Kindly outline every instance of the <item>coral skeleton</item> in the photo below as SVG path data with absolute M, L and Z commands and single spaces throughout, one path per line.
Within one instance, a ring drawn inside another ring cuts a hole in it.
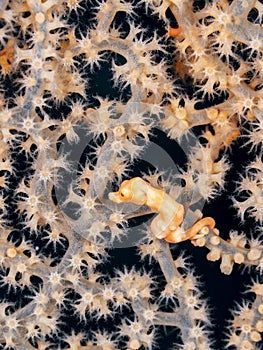
M 57 349 L 102 350 L 258 350 L 263 348 L 263 83 L 263 4 L 261 0 L 0 0 L 0 350 L 53 350 Z

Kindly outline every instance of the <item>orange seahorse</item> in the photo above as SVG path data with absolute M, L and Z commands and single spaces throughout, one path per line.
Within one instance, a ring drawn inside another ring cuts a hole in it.
M 150 184 L 139 177 L 136 177 L 129 180 L 125 180 L 121 185 L 118 191 L 109 193 L 109 199 L 117 203 L 126 202 L 131 202 L 138 205 L 146 205 L 155 211 L 159 213 L 152 221 L 150 227 L 153 234 L 159 239 L 164 239 L 170 243 L 178 243 L 190 239 L 190 240 L 202 237 L 210 231 L 206 227 L 214 228 L 215 224 L 214 218 L 206 217 L 199 220 L 190 227 L 186 231 L 180 226 L 184 218 L 184 209 L 183 205 L 177 202 L 170 196 L 162 190 L 152 187 Z

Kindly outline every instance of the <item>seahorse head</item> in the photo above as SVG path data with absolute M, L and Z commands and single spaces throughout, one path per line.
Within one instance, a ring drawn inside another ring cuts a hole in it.
M 147 186 L 146 188 L 145 183 L 141 178 L 137 177 L 130 180 L 127 180 L 123 181 L 118 191 L 109 193 L 109 199 L 117 203 L 126 202 L 132 202 L 132 203 L 140 205 L 145 204 L 147 197 Z

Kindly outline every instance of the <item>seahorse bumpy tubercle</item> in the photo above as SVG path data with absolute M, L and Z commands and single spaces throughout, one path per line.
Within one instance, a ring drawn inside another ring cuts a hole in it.
M 188 239 L 192 240 L 193 239 L 197 239 L 206 235 L 209 231 L 208 227 L 213 228 L 215 227 L 215 222 L 213 218 L 209 217 L 205 217 L 196 222 L 195 224 L 185 231 L 180 227 L 176 230 L 172 232 L 167 236 L 165 238 L 166 241 L 170 243 L 176 243 L 181 242 Z

